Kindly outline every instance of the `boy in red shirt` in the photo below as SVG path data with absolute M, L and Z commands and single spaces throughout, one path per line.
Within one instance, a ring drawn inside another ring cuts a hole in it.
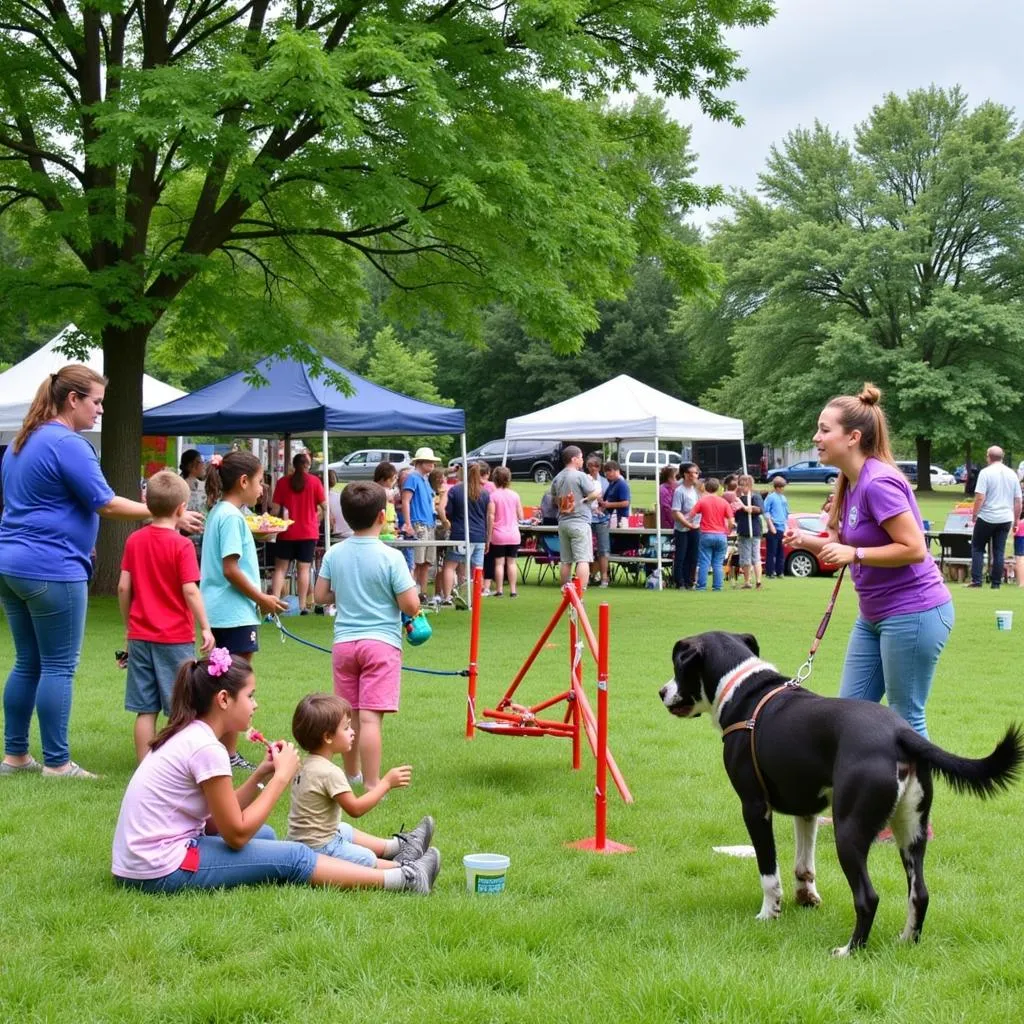
M 133 733 L 138 761 L 142 762 L 156 733 L 156 721 L 159 711 L 170 716 L 172 687 L 181 662 L 195 658 L 195 621 L 200 625 L 202 636 L 201 653 L 208 654 L 215 646 L 198 585 L 200 574 L 193 542 L 177 531 L 189 500 L 189 484 L 174 472 L 160 471 L 147 482 L 146 503 L 152 515 L 151 523 L 131 535 L 126 542 L 118 588 L 119 605 L 126 628 L 128 654 L 125 709 L 138 713 Z
M 703 591 L 707 588 L 708 569 L 712 569 L 714 591 L 721 591 L 723 587 L 723 566 L 727 550 L 727 536 L 735 528 L 731 505 L 716 493 L 720 485 L 718 478 L 711 478 L 706 481 L 704 494 L 690 512 L 690 518 L 700 514 L 700 531 L 696 590 Z

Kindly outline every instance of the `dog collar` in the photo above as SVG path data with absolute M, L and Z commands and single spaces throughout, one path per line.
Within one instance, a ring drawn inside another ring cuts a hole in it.
M 756 673 L 767 670 L 776 671 L 774 666 L 756 657 L 752 657 L 742 662 L 720 680 L 713 703 L 713 710 L 717 713 L 736 687 Z

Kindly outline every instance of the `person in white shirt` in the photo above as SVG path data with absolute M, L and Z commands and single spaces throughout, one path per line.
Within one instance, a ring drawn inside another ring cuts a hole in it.
M 971 588 L 981 588 L 985 549 L 991 541 L 993 547 L 990 570 L 991 587 L 996 590 L 1002 582 L 1006 541 L 1011 528 L 1016 531 L 1021 512 L 1021 487 L 1016 475 L 1003 461 L 1004 451 L 996 445 L 987 450 L 987 465 L 978 475 L 972 513 L 973 519 L 971 581 L 966 585 Z

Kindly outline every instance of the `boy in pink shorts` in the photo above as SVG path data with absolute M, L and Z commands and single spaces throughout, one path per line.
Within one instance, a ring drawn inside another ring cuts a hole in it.
M 399 705 L 402 636 L 401 613 L 415 617 L 420 609 L 417 590 L 403 555 L 378 539 L 386 520 L 387 493 L 378 483 L 358 481 L 347 485 L 341 495 L 342 512 L 354 535 L 333 547 L 324 559 L 314 588 L 314 600 L 320 605 L 336 604 L 332 661 L 335 693 L 350 703 L 355 713 L 352 724 L 356 735 L 350 750 L 344 756 L 345 772 L 350 782 L 371 788 L 379 782 L 382 753 L 382 721 L 385 713 L 397 712 Z

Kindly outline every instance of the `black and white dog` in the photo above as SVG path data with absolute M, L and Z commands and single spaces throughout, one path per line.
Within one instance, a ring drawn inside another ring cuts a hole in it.
M 772 665 L 758 659 L 759 646 L 754 636 L 710 632 L 677 641 L 673 651 L 674 677 L 659 692 L 669 712 L 682 718 L 709 712 L 723 735 L 725 768 L 741 801 L 744 820 L 756 853 L 764 898 L 758 919 L 772 919 L 780 914 L 782 895 L 771 816 L 772 810 L 794 816 L 796 839 L 795 871 L 796 903 L 814 907 L 821 902 L 815 886 L 815 846 L 817 817 L 831 802 L 838 859 L 853 893 L 856 921 L 850 942 L 832 952 L 843 957 L 866 943 L 879 901 L 866 869 L 869 850 L 880 828 L 891 825 L 908 880 L 908 914 L 900 940 L 919 940 L 928 904 L 923 865 L 933 793 L 932 772 L 937 772 L 956 790 L 986 797 L 1016 781 L 1024 754 L 1024 746 L 1018 726 L 1011 726 L 991 755 L 977 761 L 947 753 L 916 733 L 897 713 L 872 702 L 823 697 L 791 684 Z

